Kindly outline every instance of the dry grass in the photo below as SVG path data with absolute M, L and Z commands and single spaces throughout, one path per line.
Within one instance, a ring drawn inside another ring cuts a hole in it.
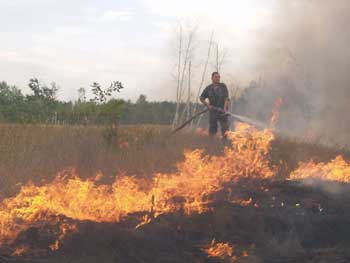
M 31 181 L 38 183 L 51 180 L 61 171 L 68 168 L 76 168 L 80 177 L 87 177 L 93 176 L 100 170 L 106 177 L 115 176 L 124 172 L 131 175 L 148 176 L 156 172 L 167 172 L 176 168 L 176 163 L 182 159 L 184 149 L 205 148 L 212 153 L 220 151 L 220 144 L 212 143 L 205 137 L 187 133 L 181 133 L 170 136 L 170 127 L 164 126 L 124 126 L 114 129 L 101 126 L 48 126 L 0 124 L 0 190 L 1 196 L 8 196 L 17 192 L 21 184 Z
M 134 220 L 139 215 L 130 215 L 125 222 L 113 224 L 83 221 L 79 222 L 79 232 L 66 240 L 63 247 L 57 252 L 45 255 L 49 259 L 44 262 L 159 262 L 227 262 L 205 257 L 198 244 L 206 244 L 214 238 L 220 241 L 234 244 L 235 251 L 240 255 L 248 248 L 250 256 L 242 258 L 238 262 L 343 262 L 350 258 L 348 224 L 350 195 L 346 184 L 341 195 L 336 196 L 317 188 L 310 188 L 304 185 L 285 181 L 242 180 L 215 194 L 218 200 L 209 205 L 215 209 L 202 214 L 184 215 L 181 211 L 160 216 L 141 229 L 134 230 Z M 15 194 L 19 190 L 19 186 L 31 180 L 38 184 L 44 181 L 50 181 L 61 171 L 69 167 L 75 167 L 81 177 L 94 176 L 98 170 L 107 176 L 115 176 L 124 172 L 131 175 L 150 176 L 156 172 L 168 172 L 176 168 L 176 163 L 182 160 L 184 149 L 204 148 L 209 154 L 219 154 L 223 148 L 219 141 L 209 141 L 207 137 L 184 132 L 169 137 L 170 127 L 158 126 L 125 126 L 112 130 L 105 127 L 8 125 L 4 124 L 0 126 L 0 192 L 3 197 Z M 317 161 L 328 161 L 340 153 L 348 158 L 350 154 L 344 150 L 334 149 L 316 144 L 278 137 L 273 143 L 270 158 L 272 164 L 281 164 L 280 177 L 284 178 L 302 161 L 313 159 Z M 37 243 L 38 248 L 41 244 L 32 233 L 48 233 L 47 224 L 38 225 L 26 230 L 18 241 Z M 252 206 L 244 207 L 228 202 L 221 198 L 229 189 L 237 189 L 231 193 L 239 200 L 246 200 L 250 197 L 260 204 L 256 207 Z M 305 205 L 310 202 L 321 205 L 326 209 L 321 213 L 316 207 Z M 304 203 L 303 209 L 296 207 L 295 203 Z M 3 262 L 15 262 L 8 256 L 9 260 Z M 278 205 L 283 201 L 283 207 Z
M 219 154 L 223 147 L 219 141 L 211 141 L 205 136 L 200 136 L 192 133 L 180 132 L 170 137 L 170 127 L 166 126 L 143 125 L 135 126 L 124 126 L 112 129 L 104 126 L 59 126 L 0 124 L 0 197 L 12 195 L 18 191 L 21 185 L 29 181 L 36 183 L 52 180 L 60 171 L 70 168 L 75 168 L 80 176 L 84 178 L 93 176 L 100 171 L 107 177 L 115 176 L 122 173 L 139 176 L 149 176 L 157 172 L 168 172 L 174 170 L 178 162 L 182 160 L 184 149 L 204 148 L 210 154 Z M 334 149 L 316 144 L 280 138 L 274 141 L 271 153 L 271 162 L 276 164 L 282 161 L 285 165 L 280 172 L 282 178 L 297 167 L 298 162 L 313 159 L 317 161 L 327 161 L 339 154 L 344 154 L 347 158 L 350 154 L 343 150 Z
M 0 124 L 0 197 L 12 195 L 18 191 L 21 185 L 29 181 L 36 183 L 52 180 L 59 172 L 68 168 L 75 168 L 80 176 L 84 178 L 93 176 L 100 171 L 107 177 L 115 176 L 122 173 L 139 176 L 149 176 L 157 172 L 168 172 L 174 170 L 178 162 L 182 160 L 184 149 L 204 148 L 209 154 L 219 154 L 223 147 L 219 141 L 211 141 L 205 136 L 200 136 L 192 133 L 180 132 L 170 137 L 170 126 L 141 125 L 137 126 L 123 126 L 113 129 L 102 126 L 59 126 Z M 339 154 L 350 156 L 348 152 L 311 143 L 302 142 L 295 139 L 291 140 L 279 137 L 273 142 L 271 154 L 271 163 L 280 164 L 281 160 L 285 165 L 281 167 L 280 175 L 283 177 L 296 168 L 299 162 L 313 159 L 317 161 L 327 161 Z

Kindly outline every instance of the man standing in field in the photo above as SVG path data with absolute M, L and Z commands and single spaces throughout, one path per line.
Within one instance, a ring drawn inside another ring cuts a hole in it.
M 223 140 L 226 140 L 226 132 L 229 130 L 228 117 L 225 113 L 228 109 L 229 101 L 229 95 L 228 90 L 225 84 L 220 82 L 220 74 L 217 72 L 213 72 L 211 76 L 212 83 L 204 89 L 200 97 L 200 101 L 209 108 L 209 135 L 212 137 L 216 135 L 218 127 L 218 122 L 220 123 L 221 131 Z M 209 101 L 208 103 L 207 98 Z

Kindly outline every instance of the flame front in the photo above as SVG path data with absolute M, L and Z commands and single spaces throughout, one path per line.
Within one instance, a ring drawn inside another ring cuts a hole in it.
M 17 196 L 3 200 L 0 206 L 0 245 L 14 241 L 19 233 L 29 227 L 36 222 L 43 221 L 50 215 L 56 216 L 61 215 L 78 220 L 89 220 L 97 222 L 118 222 L 129 214 L 137 212 L 151 212 L 154 217 L 166 213 L 181 209 L 187 214 L 196 212 L 200 213 L 207 210 L 206 205 L 210 200 L 211 195 L 222 188 L 223 184 L 243 177 L 262 178 L 271 178 L 275 172 L 269 167 L 267 156 L 273 136 L 270 130 L 259 131 L 253 127 L 246 124 L 238 124 L 235 132 L 229 133 L 228 136 L 232 144 L 232 148 L 225 148 L 223 155 L 214 157 L 205 156 L 201 150 L 189 151 L 185 152 L 185 160 L 178 165 L 178 172 L 171 174 L 156 174 L 151 180 L 144 180 L 126 176 L 118 177 L 112 185 L 98 185 L 95 179 L 82 180 L 76 176 L 69 177 L 59 176 L 52 182 L 41 187 L 30 184 L 23 187 Z M 52 249 L 57 249 L 59 243 L 67 231 L 63 230 L 57 242 L 52 245 Z M 150 221 L 148 217 L 143 219 L 146 224 Z
M 324 163 L 322 162 L 317 164 L 313 161 L 306 163 L 301 163 L 298 169 L 291 173 L 289 179 L 292 180 L 315 179 L 333 181 L 337 182 L 350 183 L 350 162 L 346 162 L 342 156 L 337 156 L 336 158 L 328 163 Z
M 139 228 L 148 223 L 154 218 L 162 214 L 180 210 L 186 214 L 205 212 L 209 209 L 207 205 L 212 202 L 216 192 L 222 190 L 225 184 L 235 182 L 241 178 L 260 179 L 273 178 L 276 173 L 276 169 L 270 167 L 268 158 L 271 142 L 274 138 L 271 128 L 261 131 L 247 124 L 238 123 L 234 132 L 228 132 L 228 137 L 231 143 L 231 147 L 226 147 L 222 155 L 218 156 L 212 156 L 204 155 L 202 150 L 185 151 L 185 160 L 177 165 L 177 172 L 168 174 L 156 174 L 148 180 L 123 175 L 117 177 L 113 184 L 105 185 L 97 183 L 103 175 L 99 174 L 94 178 L 83 180 L 76 175 L 59 175 L 51 183 L 41 186 L 36 186 L 30 183 L 23 187 L 17 196 L 3 200 L 0 204 L 0 246 L 13 244 L 20 233 L 41 222 L 52 222 L 52 225 L 58 225 L 57 238 L 49 247 L 52 251 L 59 249 L 63 241 L 69 233 L 78 231 L 77 226 L 64 219 L 87 220 L 98 222 L 118 222 L 133 213 L 141 213 L 140 223 L 135 228 Z M 328 163 L 318 163 L 312 162 L 301 164 L 299 168 L 290 175 L 289 179 L 294 180 L 312 178 L 350 183 L 350 162 L 346 162 L 340 155 L 335 160 Z M 218 255 L 223 253 L 234 260 L 233 251 L 227 244 L 213 243 L 211 247 L 207 249 L 208 255 Z M 246 200 L 232 199 L 230 194 L 226 197 L 229 202 L 244 206 L 259 206 L 250 198 Z M 13 250 L 13 255 L 21 255 L 30 248 L 22 246 Z

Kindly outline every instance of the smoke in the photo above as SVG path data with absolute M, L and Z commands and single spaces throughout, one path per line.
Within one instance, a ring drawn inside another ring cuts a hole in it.
M 350 114 L 350 61 L 350 4 L 348 0 L 325 1 L 311 0 L 296 0 L 292 1 L 278 1 L 277 10 L 274 15 L 272 23 L 261 32 L 259 32 L 260 38 L 258 45 L 259 59 L 256 70 L 261 73 L 262 79 L 257 88 L 246 89 L 246 98 L 249 109 L 240 109 L 259 119 L 264 119 L 272 107 L 274 100 L 278 97 L 282 97 L 284 101 L 281 112 L 279 125 L 282 131 L 299 136 L 310 136 L 320 138 L 327 143 L 350 145 Z

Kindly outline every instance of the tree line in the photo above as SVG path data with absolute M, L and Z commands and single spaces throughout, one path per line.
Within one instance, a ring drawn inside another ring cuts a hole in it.
M 148 102 L 146 96 L 141 94 L 136 102 L 116 98 L 116 93 L 121 92 L 123 85 L 118 81 L 113 81 L 109 87 L 105 89 L 101 87 L 98 83 L 93 83 L 90 88 L 94 96 L 91 100 L 86 100 L 86 90 L 83 88 L 78 89 L 78 101 L 62 101 L 57 98 L 57 94 L 59 87 L 55 82 L 48 85 L 41 84 L 35 77 L 29 81 L 30 94 L 24 95 L 18 87 L 8 84 L 4 81 L 0 82 L 0 122 L 15 123 L 59 124 L 92 124 L 90 125 L 119 123 L 124 124 L 171 124 L 176 110 L 177 104 L 174 102 L 165 101 L 159 102 Z M 182 109 L 188 105 L 181 105 Z M 190 106 L 195 107 L 195 103 Z

